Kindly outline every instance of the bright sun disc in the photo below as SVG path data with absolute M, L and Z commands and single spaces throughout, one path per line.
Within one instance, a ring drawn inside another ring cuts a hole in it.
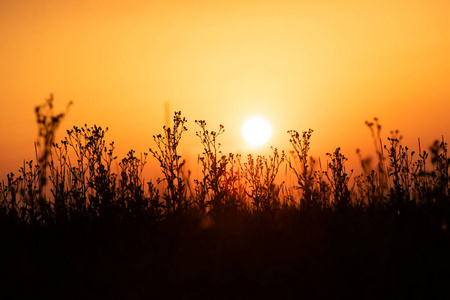
M 259 117 L 255 117 L 246 121 L 242 129 L 242 134 L 244 138 L 249 144 L 254 145 L 261 145 L 267 142 L 271 135 L 271 127 L 269 123 L 264 119 Z

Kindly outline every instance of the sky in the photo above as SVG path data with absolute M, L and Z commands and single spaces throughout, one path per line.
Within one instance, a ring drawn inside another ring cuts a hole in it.
M 352 166 L 357 166 L 356 149 L 361 147 L 363 156 L 374 155 L 370 132 L 363 122 L 378 117 L 383 128 L 382 135 L 387 138 L 390 130 L 398 129 L 403 136 L 404 143 L 413 148 L 420 137 L 424 146 L 441 137 L 450 137 L 450 29 L 450 1 L 264 1 L 182 1 L 158 0 L 150 1 L 24 0 L 8 1 L 0 0 L 0 178 L 23 165 L 23 160 L 34 159 L 34 142 L 37 137 L 34 109 L 53 93 L 57 111 L 63 111 L 69 101 L 73 103 L 58 132 L 58 139 L 62 138 L 66 129 L 85 124 L 109 127 L 107 139 L 115 142 L 117 155 L 122 158 L 131 148 L 141 153 L 155 147 L 152 136 L 161 133 L 165 120 L 165 102 L 172 111 L 181 111 L 188 121 L 188 128 L 180 146 L 181 154 L 191 159 L 201 152 L 201 145 L 195 133 L 199 128 L 193 120 L 206 120 L 209 129 L 216 130 L 222 123 L 227 131 L 220 137 L 224 153 L 267 153 L 270 145 L 286 151 L 290 150 L 288 130 L 305 131 L 312 127 L 311 154 L 326 161 L 325 153 L 340 147 Z M 258 148 L 248 146 L 241 136 L 241 127 L 247 119 L 254 116 L 265 117 L 272 124 L 272 136 L 267 145 Z

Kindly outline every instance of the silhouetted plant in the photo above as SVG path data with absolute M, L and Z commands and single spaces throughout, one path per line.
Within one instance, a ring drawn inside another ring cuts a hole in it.
M 81 189 L 81 199 L 77 199 L 83 207 L 83 200 L 87 199 L 87 206 L 90 213 L 96 215 L 107 214 L 110 209 L 115 197 L 116 183 L 116 179 L 117 175 L 112 171 L 112 163 L 117 157 L 113 155 L 114 149 L 114 142 L 109 143 L 109 148 L 106 144 L 105 135 L 109 128 L 104 129 L 95 125 L 91 127 L 85 126 L 80 129 L 77 126 L 68 132 L 68 144 L 72 146 L 76 154 L 77 162 L 75 166 L 70 165 L 73 174 L 76 178 L 76 183 Z
M 414 184 L 414 198 L 416 201 L 416 205 L 420 201 L 427 202 L 428 195 L 430 194 L 430 187 L 428 175 L 426 170 L 427 160 L 429 155 L 426 151 L 422 151 L 421 147 L 420 138 L 418 141 L 419 159 L 412 164 L 414 169 L 412 173 L 412 177 Z
M 377 174 L 375 170 L 371 170 L 370 173 L 364 176 L 362 174 L 355 177 L 355 182 L 357 189 L 357 193 L 355 196 L 356 200 L 359 205 L 371 207 L 381 207 L 384 203 L 384 197 L 381 193 L 380 195 L 377 184 Z
M 22 208 L 21 202 L 21 198 L 18 199 L 19 187 L 22 184 L 23 180 L 21 177 L 15 177 L 14 173 L 8 173 L 7 176 L 7 184 L 3 180 L 0 185 L 1 207 L 2 217 L 8 217 L 10 220 L 20 222 L 26 221 L 26 211 L 24 212 Z
M 154 136 L 157 148 L 149 151 L 159 164 L 164 176 L 156 181 L 163 184 L 161 191 L 150 181 L 145 183 L 142 174 L 146 161 L 146 152 L 139 159 L 132 149 L 119 163 L 118 175 L 113 170 L 113 163 L 117 158 L 114 154 L 114 143 L 107 143 L 105 137 L 107 131 L 97 126 L 73 127 L 60 143 L 53 143 L 55 132 L 64 114 L 53 115 L 53 97 L 49 98 L 45 105 L 36 108 L 40 140 L 36 147 L 37 163 L 25 162 L 17 178 L 12 173 L 7 176 L 7 181 L 0 184 L 0 215 L 22 222 L 38 225 L 65 222 L 78 219 L 113 217 L 119 221 L 146 218 L 160 220 L 174 212 L 187 214 L 192 203 L 200 212 L 214 215 L 227 211 L 249 211 L 249 202 L 253 211 L 268 212 L 281 208 L 318 207 L 326 211 L 330 207 L 340 212 L 350 207 L 369 208 L 393 207 L 396 214 L 411 204 L 444 202 L 448 200 L 449 188 L 447 145 L 444 141 L 434 143 L 430 149 L 432 166 L 428 167 L 428 153 L 421 150 L 419 140 L 419 157 L 415 161 L 414 154 L 401 144 L 396 130 L 388 140 L 388 145 L 382 144 L 378 119 L 366 123 L 372 133 L 378 162 L 375 170 L 370 170 L 370 158 L 364 159 L 360 156 L 363 174 L 354 178 L 354 188 L 350 188 L 350 175 L 345 169 L 346 158 L 339 149 L 328 155 L 331 161 L 327 163 L 327 170 L 323 171 L 319 158 L 319 170 L 314 170 L 317 162 L 309 156 L 311 129 L 300 134 L 294 130 L 288 131 L 292 148 L 290 159 L 286 159 L 283 151 L 272 149 L 273 153 L 267 157 L 249 155 L 245 163 L 241 164 L 241 154 L 222 155 L 218 138 L 225 131 L 221 124 L 218 131 L 208 131 L 205 121 L 195 121 L 201 127 L 197 134 L 204 149 L 198 160 L 201 167 L 201 178 L 194 179 L 195 189 L 188 188 L 189 179 L 184 171 L 184 161 L 179 154 L 179 146 L 185 127 L 186 119 L 181 117 L 181 112 L 175 112 L 173 128 L 164 128 L 164 135 Z M 291 193 L 284 183 L 275 181 L 279 168 L 283 165 L 294 175 L 294 187 L 301 192 L 299 196 Z M 52 183 L 49 188 L 45 189 L 47 179 Z M 47 199 L 46 190 L 51 192 Z
M 386 194 L 388 190 L 388 186 L 389 176 L 385 166 L 385 162 L 384 149 L 383 144 L 381 140 L 381 126 L 378 121 L 378 118 L 374 118 L 373 122 L 366 121 L 365 123 L 369 128 L 371 132 L 374 145 L 374 149 L 377 156 L 378 160 L 375 172 L 370 175 L 371 176 L 370 181 L 372 179 L 376 180 L 376 189 L 373 194 L 374 196 L 374 202 L 384 202 Z
M 328 177 L 332 191 L 333 197 L 333 206 L 339 211 L 345 211 L 350 207 L 351 203 L 350 191 L 348 187 L 348 183 L 350 179 L 350 177 L 345 168 L 345 163 L 348 159 L 340 152 L 340 148 L 338 148 L 332 153 L 327 153 L 331 160 L 328 164 L 329 173 L 327 169 L 326 176 Z
M 434 192 L 439 195 L 449 196 L 449 170 L 450 160 L 447 154 L 447 144 L 442 136 L 441 142 L 436 140 L 430 148 L 431 156 L 431 162 L 434 167 L 434 169 L 431 173 L 434 188 Z
M 19 191 L 21 196 L 20 211 L 21 219 L 36 225 L 45 221 L 49 221 L 52 212 L 48 202 L 43 198 L 39 201 L 40 192 L 43 187 L 39 184 L 41 183 L 40 178 L 42 171 L 40 165 L 33 165 L 33 161 L 25 162 L 23 166 L 19 170 L 20 176 L 17 178 L 19 186 Z M 42 213 L 43 209 L 45 209 L 45 214 Z
M 158 182 L 165 182 L 167 186 L 163 193 L 163 197 L 167 209 L 169 213 L 185 211 L 189 205 L 186 195 L 187 190 L 185 181 L 183 175 L 183 167 L 185 162 L 178 153 L 178 148 L 183 132 L 187 131 L 187 128 L 183 125 L 186 123 L 186 119 L 181 117 L 181 112 L 175 112 L 173 123 L 173 128 L 163 126 L 164 136 L 160 134 L 153 137 L 157 147 L 157 150 L 149 150 L 159 163 L 164 176 L 163 178 L 158 179 Z
M 320 158 L 319 159 L 319 170 L 314 171 L 314 179 L 313 194 L 313 198 L 316 204 L 320 207 L 324 209 L 328 208 L 330 204 L 331 191 L 331 187 L 325 178 L 327 177 L 325 172 L 322 169 Z M 311 158 L 311 165 L 315 166 L 314 165 L 315 161 Z
M 104 129 L 95 125 L 90 127 L 85 124 L 82 128 L 75 126 L 70 130 L 67 130 L 67 136 L 62 140 L 60 144 L 54 143 L 52 160 L 50 164 L 50 179 L 53 184 L 52 192 L 55 198 L 55 205 L 58 209 L 59 213 L 64 218 L 65 211 L 70 211 L 72 215 L 79 217 L 96 216 L 107 214 L 114 204 L 116 193 L 116 182 L 117 176 L 112 169 L 112 162 L 118 158 L 114 154 L 114 143 L 112 142 L 107 146 L 105 136 L 108 128 Z
M 66 141 L 62 141 L 60 146 L 57 142 L 53 144 L 53 150 L 51 153 L 51 159 L 49 163 L 49 179 L 53 186 L 50 190 L 54 199 L 53 208 L 55 215 L 56 220 L 58 223 L 63 222 L 67 222 L 69 216 L 69 212 L 70 192 L 67 185 L 68 162 L 67 164 L 68 156 L 67 145 Z
M 142 154 L 140 159 L 134 155 L 135 151 L 131 149 L 119 164 L 120 170 L 121 168 L 118 190 L 118 197 L 117 201 L 122 212 L 122 213 L 126 212 L 126 218 L 142 218 L 146 216 L 151 215 L 158 219 L 160 214 L 159 211 L 162 205 L 159 201 L 159 194 L 158 192 L 151 182 L 148 182 L 148 196 L 145 192 L 145 183 L 142 174 L 146 161 L 147 153 Z
M 200 139 L 203 149 L 203 153 L 199 156 L 198 160 L 202 167 L 202 173 L 203 177 L 200 183 L 197 178 L 196 183 L 198 187 L 198 197 L 208 197 L 209 194 L 210 199 L 205 201 L 201 198 L 199 203 L 202 210 L 204 210 L 204 204 L 209 205 L 213 212 L 218 212 L 223 210 L 225 191 L 224 180 L 227 170 L 226 170 L 228 161 L 226 156 L 220 151 L 220 144 L 216 140 L 218 136 L 224 133 L 224 126 L 221 124 L 218 131 L 210 131 L 206 129 L 206 123 L 204 120 L 194 121 L 201 127 L 201 131 L 197 131 L 196 134 Z
M 296 179 L 297 186 L 296 187 L 302 191 L 302 195 L 301 202 L 302 205 L 310 206 L 314 204 L 313 193 L 314 175 L 314 171 L 312 166 L 308 165 L 308 153 L 310 149 L 310 140 L 313 130 L 309 129 L 308 131 L 305 131 L 301 134 L 294 130 L 287 131 L 290 136 L 290 143 L 294 149 L 291 153 L 293 157 L 294 162 L 290 159 L 287 160 L 290 170 L 294 172 Z M 312 158 L 309 162 L 313 163 Z
M 408 147 L 403 147 L 400 143 L 400 139 L 394 136 L 395 137 L 388 137 L 389 147 L 385 145 L 384 147 L 386 151 L 390 162 L 389 169 L 389 176 L 392 177 L 393 186 L 390 190 L 390 196 L 393 204 L 397 206 L 398 209 L 402 209 L 410 200 L 410 191 L 413 180 L 411 176 L 412 159 L 413 159 L 414 152 L 410 154 L 408 152 Z
M 284 152 L 279 153 L 276 148 L 272 148 L 273 156 L 271 155 L 267 158 L 264 156 L 258 155 L 255 160 L 252 155 L 248 155 L 247 163 L 244 163 L 242 169 L 248 188 L 247 194 L 250 198 L 256 210 L 266 212 L 277 208 L 280 206 L 279 195 L 282 184 L 278 186 L 274 183 L 279 170 L 280 165 L 284 162 L 285 157 Z
M 235 155 L 229 152 L 227 159 L 227 171 L 226 171 L 223 179 L 224 183 L 224 192 L 225 198 L 224 202 L 225 206 L 225 210 L 229 211 L 236 212 L 240 210 L 247 211 L 248 209 L 245 201 L 246 197 L 246 188 L 244 184 L 243 173 L 241 170 L 241 155 L 239 154 Z
M 35 110 L 38 128 L 38 134 L 39 138 L 37 142 L 38 152 L 38 165 L 40 166 L 39 181 L 40 186 L 39 189 L 39 194 L 37 207 L 40 214 L 32 217 L 36 220 L 41 217 L 45 219 L 50 219 L 51 209 L 50 205 L 44 195 L 47 178 L 47 167 L 48 167 L 55 136 L 56 129 L 58 128 L 65 113 L 54 114 L 53 107 L 53 95 L 51 94 L 44 104 L 36 107 Z M 29 199 L 30 201 L 34 201 L 34 199 Z M 70 106 L 71 102 L 67 105 Z

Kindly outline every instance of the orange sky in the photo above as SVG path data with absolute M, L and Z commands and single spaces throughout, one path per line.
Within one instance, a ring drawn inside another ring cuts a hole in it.
M 312 153 L 322 156 L 340 146 L 345 154 L 353 159 L 356 148 L 361 147 L 366 155 L 373 154 L 369 131 L 363 122 L 379 116 L 386 136 L 391 129 L 400 129 L 408 145 L 415 146 L 419 136 L 427 146 L 442 134 L 450 139 L 450 29 L 450 1 L 158 1 L 15 0 L 0 2 L 0 176 L 17 169 L 25 159 L 32 159 L 37 132 L 33 108 L 53 92 L 60 111 L 70 99 L 75 101 L 60 130 L 61 134 L 73 125 L 95 124 L 110 128 L 109 139 L 114 140 L 120 158 L 132 147 L 139 153 L 154 147 L 152 135 L 160 133 L 164 120 L 164 101 L 169 101 L 171 110 L 181 110 L 188 120 L 188 131 L 182 145 L 185 155 L 200 152 L 200 145 L 195 135 L 195 119 L 204 119 L 215 130 L 221 122 L 227 129 L 222 141 L 225 152 L 263 151 L 247 147 L 240 134 L 241 127 L 247 118 L 257 115 L 267 118 L 273 125 L 273 136 L 269 143 L 281 149 L 289 149 L 287 129 L 302 131 L 313 128 Z

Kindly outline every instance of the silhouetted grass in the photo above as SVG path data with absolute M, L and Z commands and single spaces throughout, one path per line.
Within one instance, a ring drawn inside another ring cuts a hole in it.
M 17 176 L 11 172 L 0 185 L 1 291 L 6 298 L 110 298 L 133 299 L 164 298 L 316 298 L 351 299 L 445 298 L 450 291 L 450 238 L 447 226 L 450 216 L 448 144 L 443 139 L 434 143 L 427 152 L 419 148 L 418 156 L 401 143 L 401 138 L 394 132 L 385 145 L 380 136 L 381 127 L 377 119 L 367 124 L 373 135 L 377 167 L 372 171 L 368 160 L 361 160 L 363 173 L 354 177 L 346 168 L 347 159 L 338 148 L 328 154 L 325 168 L 308 155 L 313 130 L 298 133 L 295 129 L 287 132 L 293 149 L 288 156 L 274 148 L 269 156 L 248 156 L 245 161 L 239 154 L 222 154 L 219 139 L 225 128 L 210 132 L 205 121 L 196 121 L 203 150 L 197 158 L 202 177 L 191 180 L 178 149 L 188 121 L 175 112 L 173 126 L 154 136 L 155 148 L 148 149 L 161 168 L 160 189 L 151 181 L 145 182 L 142 175 L 149 156 L 145 153 L 137 157 L 131 149 L 115 170 L 114 144 L 106 141 L 107 130 L 97 126 L 73 127 L 59 144 L 54 142 L 54 133 L 65 114 L 54 114 L 51 96 L 46 104 L 35 109 L 40 131 L 36 162 L 25 162 Z M 294 175 L 295 181 L 292 187 L 275 179 L 283 167 Z

